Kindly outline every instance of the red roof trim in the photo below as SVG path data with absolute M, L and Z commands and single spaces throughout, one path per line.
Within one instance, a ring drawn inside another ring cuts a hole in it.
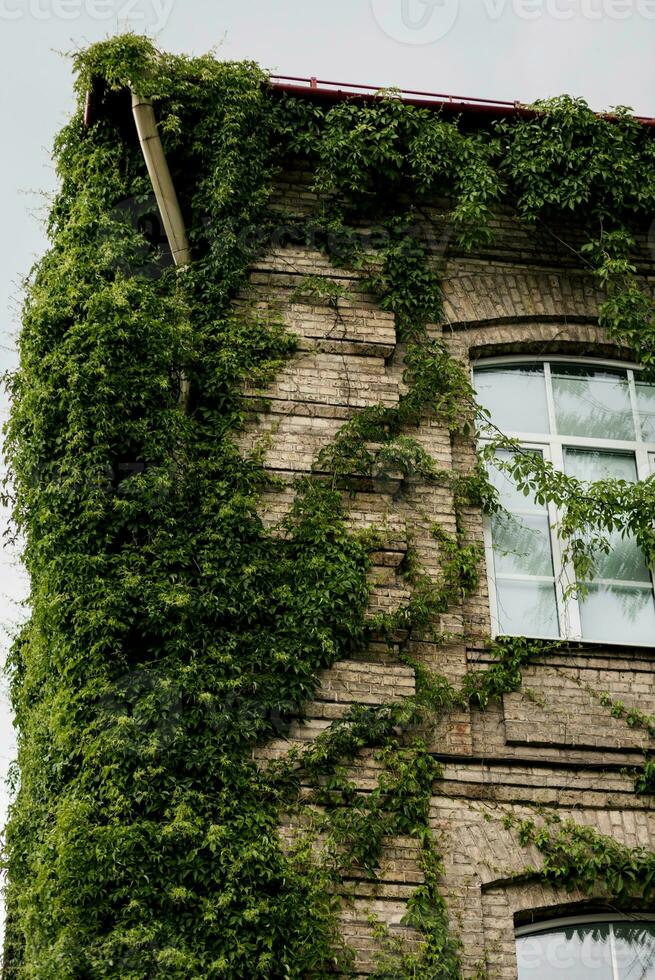
M 470 98 L 441 93 L 433 93 L 416 90 L 397 90 L 402 100 L 409 104 L 430 108 L 458 112 L 469 112 L 498 118 L 518 115 L 529 116 L 535 112 L 522 103 L 480 98 Z M 292 94 L 323 100 L 336 102 L 350 99 L 361 100 L 371 100 L 385 88 L 360 84 L 335 82 L 321 79 L 271 74 L 269 78 L 273 87 Z M 637 116 L 636 118 L 645 125 L 655 127 L 655 118 Z M 607 114 L 607 118 L 611 118 L 611 114 Z

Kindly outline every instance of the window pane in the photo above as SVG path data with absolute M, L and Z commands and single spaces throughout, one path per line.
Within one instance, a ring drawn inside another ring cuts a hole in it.
M 492 463 L 489 467 L 489 473 L 490 481 L 499 493 L 500 502 L 505 509 L 514 513 L 546 513 L 545 505 L 538 504 L 534 497 L 530 495 L 526 495 L 518 489 L 513 479 L 506 471 L 496 467 Z M 497 450 L 494 457 L 503 462 L 509 462 L 515 454 L 508 450 Z M 524 452 L 539 456 L 538 451 L 527 450 Z
M 626 373 L 602 368 L 586 368 L 578 366 L 552 365 L 551 370 L 557 427 L 560 434 L 627 440 L 634 440 L 636 436 Z
M 553 575 L 553 560 L 550 544 L 550 528 L 547 514 L 495 514 L 491 522 L 491 533 L 494 549 L 494 566 L 497 575 Z
M 565 469 L 568 474 L 588 482 L 609 479 L 623 480 L 631 483 L 637 481 L 637 469 L 634 454 L 628 453 L 613 453 L 600 451 L 565 448 L 564 453 Z M 598 553 L 596 563 L 596 578 L 614 579 L 637 582 L 650 582 L 650 574 L 646 559 L 632 535 L 623 536 L 619 530 L 608 535 L 610 546 L 610 554 Z
M 522 364 L 514 366 L 483 368 L 476 370 L 474 374 L 476 390 L 480 404 L 491 412 L 491 421 L 504 432 L 549 433 L 549 428 L 544 373 L 543 365 L 537 364 L 530 365 Z
M 601 923 L 587 926 L 574 927 L 517 938 L 518 980 L 613 980 L 608 924 Z
M 615 923 L 614 927 L 616 955 L 619 975 L 620 980 L 655 980 L 655 923 Z
M 570 475 L 587 482 L 593 482 L 610 479 L 637 482 L 637 471 L 635 457 L 633 453 L 615 453 L 602 451 L 567 448 L 564 450 L 565 460 L 565 471 Z
M 612 532 L 608 537 L 610 548 L 609 554 L 600 553 L 596 556 L 595 571 L 595 579 L 609 579 L 630 582 L 640 582 L 647 583 L 651 582 L 651 575 L 643 552 L 632 535 L 622 537 L 620 532 Z
M 492 518 L 492 534 L 495 570 L 497 574 L 553 576 L 553 566 L 549 522 L 547 515 L 516 515 L 499 513 Z
M 618 586 L 592 583 L 587 586 L 588 595 L 580 598 L 579 602 L 582 625 L 582 635 L 586 639 L 604 642 L 629 643 L 637 645 L 655 645 L 655 603 L 652 590 L 638 587 Z
M 521 635 L 533 637 L 559 638 L 559 628 L 554 584 L 528 580 L 510 580 L 498 577 L 496 581 L 496 587 L 499 633 L 505 635 Z
M 641 425 L 642 439 L 647 442 L 655 442 L 655 385 L 648 384 L 636 381 L 636 387 L 638 407 Z
M 559 628 L 548 512 L 545 506 L 538 504 L 534 498 L 519 491 L 511 477 L 493 465 L 489 467 L 491 481 L 498 490 L 501 503 L 507 512 L 495 515 L 492 520 L 492 537 L 496 586 L 498 629 L 501 634 L 555 638 L 559 636 Z M 495 455 L 503 461 L 512 460 L 512 451 L 500 451 Z M 527 576 L 549 577 L 551 582 L 531 581 Z M 522 577 L 508 579 L 509 575 Z

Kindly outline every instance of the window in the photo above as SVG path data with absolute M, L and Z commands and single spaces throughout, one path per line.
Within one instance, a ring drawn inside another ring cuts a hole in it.
M 518 929 L 516 935 L 518 980 L 655 980 L 655 921 L 640 921 L 636 918 L 592 916 L 581 920 L 563 920 Z
M 595 578 L 577 591 L 573 570 L 564 559 L 562 544 L 557 535 L 558 513 L 552 504 L 541 505 L 520 493 L 505 471 L 491 467 L 490 475 L 505 510 L 491 519 L 485 532 L 494 634 L 567 639 L 655 646 L 655 603 L 652 573 L 634 539 L 616 532 L 611 536 L 611 553 L 598 556 Z M 638 371 L 624 366 L 584 360 L 546 361 L 515 358 L 482 362 L 474 369 L 474 382 L 480 403 L 490 411 L 492 423 L 509 436 L 521 442 L 522 450 L 540 454 L 555 467 L 585 482 L 611 478 L 633 482 L 650 476 L 655 458 L 655 386 L 641 382 Z M 511 451 L 500 451 L 498 457 L 511 457 Z

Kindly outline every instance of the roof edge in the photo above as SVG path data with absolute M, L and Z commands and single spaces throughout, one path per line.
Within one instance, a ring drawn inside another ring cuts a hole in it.
M 501 118 L 517 116 L 529 117 L 536 115 L 535 110 L 523 103 L 489 99 L 458 96 L 449 94 L 407 89 L 397 89 L 398 96 L 405 103 L 439 111 L 462 113 L 471 113 L 492 118 Z M 269 74 L 269 80 L 272 87 L 287 93 L 321 101 L 339 102 L 349 100 L 370 101 L 389 88 L 361 84 L 336 82 L 312 77 L 291 76 L 275 74 Z M 647 126 L 655 128 L 655 117 L 635 116 L 636 120 Z M 611 113 L 599 113 L 604 118 L 610 119 L 614 118 Z

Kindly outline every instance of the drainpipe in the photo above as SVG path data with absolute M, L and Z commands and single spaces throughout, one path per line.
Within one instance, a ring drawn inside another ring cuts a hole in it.
M 191 256 L 184 222 L 179 203 L 158 131 L 153 105 L 150 99 L 142 98 L 132 91 L 132 110 L 142 151 L 175 265 L 180 269 L 190 264 Z M 180 403 L 184 411 L 188 411 L 190 385 L 187 377 L 182 373 L 180 385 Z

